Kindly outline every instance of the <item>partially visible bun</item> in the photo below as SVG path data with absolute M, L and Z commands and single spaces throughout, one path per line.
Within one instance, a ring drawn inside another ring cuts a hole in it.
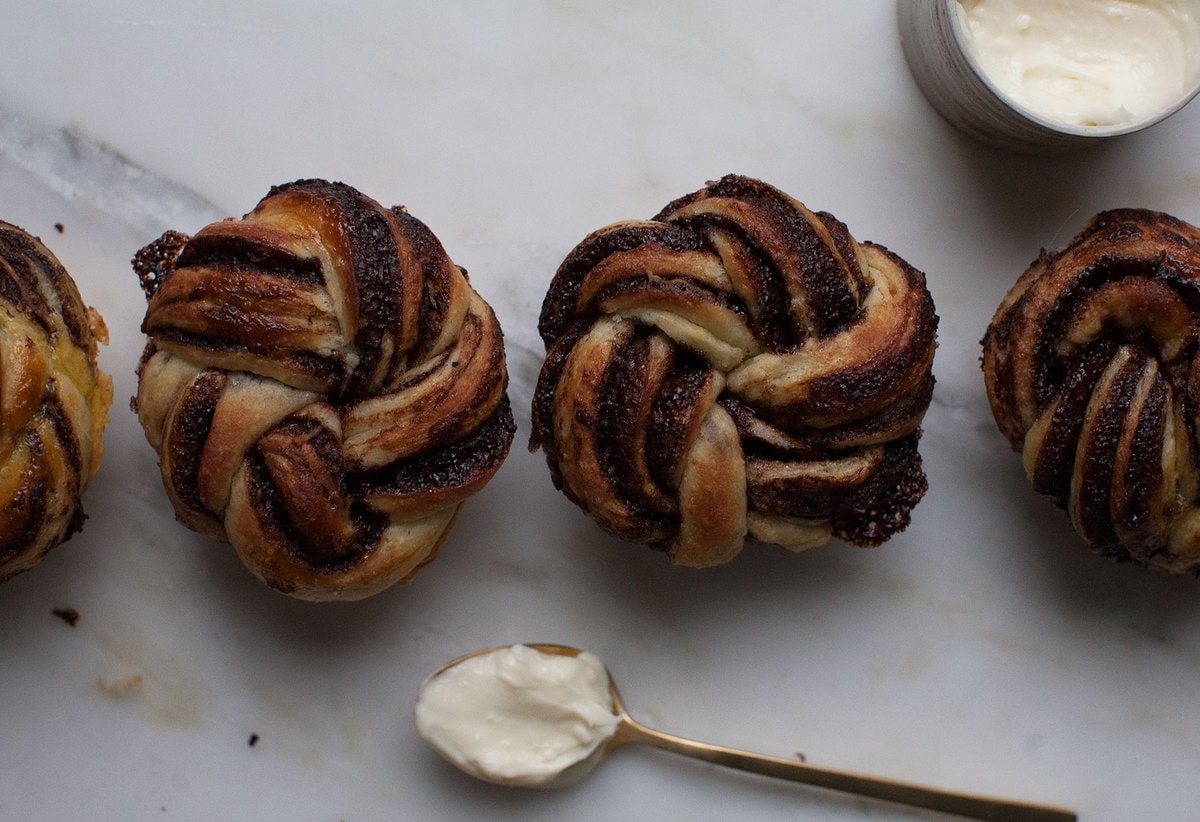
M 1200 230 L 1169 215 L 1141 208 L 1098 213 L 1066 247 L 1052 254 L 1043 251 L 1003 299 L 983 339 L 983 371 L 989 400 L 1000 431 L 1023 457 L 1025 470 L 1035 489 L 1068 511 L 1074 528 L 1096 553 L 1171 573 L 1200 573 L 1200 429 Z
M 98 343 L 107 343 L 107 330 L 99 313 L 84 304 L 74 281 L 56 257 L 36 238 L 10 223 L 0 223 L 0 411 L 0 582 L 35 566 L 47 552 L 79 530 L 84 520 L 80 500 L 100 465 L 103 451 L 102 437 L 112 398 L 112 380 L 97 367 Z

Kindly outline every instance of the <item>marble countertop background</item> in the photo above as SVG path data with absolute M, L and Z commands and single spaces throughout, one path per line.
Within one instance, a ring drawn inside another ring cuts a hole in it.
M 718 743 L 919 782 L 1071 806 L 1088 822 L 1196 819 L 1200 735 L 1200 583 L 1110 563 L 1086 552 L 1059 511 L 1032 491 L 990 417 L 979 371 L 979 340 L 1001 296 L 1040 249 L 1060 246 L 1099 209 L 1145 205 L 1200 224 L 1200 103 L 1149 132 L 1056 158 L 1017 156 L 973 144 L 942 123 L 912 84 L 901 56 L 892 4 L 881 1 L 320 3 L 210 0 L 84 3 L 6 3 L 0 34 L 0 217 L 40 235 L 63 261 L 112 331 L 101 361 L 117 385 L 105 462 L 85 501 L 85 531 L 0 590 L 0 818 L 166 820 L 572 819 L 933 820 L 935 816 L 726 771 L 648 750 L 622 750 L 581 786 L 555 793 L 507 790 L 470 781 L 423 747 L 410 720 L 418 682 L 443 661 L 481 646 L 522 641 L 564 642 L 592 649 L 609 664 L 634 715 L 653 727 Z M 907 531 L 874 551 L 834 543 L 801 555 L 758 546 L 728 566 L 701 572 L 669 567 L 660 555 L 605 536 L 552 488 L 542 456 L 527 454 L 528 398 L 543 353 L 534 328 L 544 288 L 564 254 L 590 231 L 618 219 L 648 217 L 669 201 L 731 171 L 761 178 L 844 221 L 857 238 L 883 243 L 925 272 L 941 317 L 936 391 L 921 443 L 931 487 Z M 343 180 L 426 221 L 496 309 L 505 330 L 519 431 L 511 456 L 492 483 L 466 507 L 441 557 L 412 583 L 359 604 L 322 606 L 292 601 L 259 585 L 227 548 L 177 526 L 128 399 L 133 393 L 144 303 L 128 259 L 167 227 L 190 232 L 216 217 L 242 215 L 274 184 L 309 175 Z M 52 613 L 67 606 L 80 613 L 73 628 Z

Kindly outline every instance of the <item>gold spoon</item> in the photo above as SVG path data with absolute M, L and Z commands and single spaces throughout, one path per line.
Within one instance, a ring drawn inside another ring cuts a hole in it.
M 943 789 L 856 773 L 722 747 L 668 734 L 649 728 L 634 720 L 627 712 L 611 673 L 606 670 L 613 711 L 619 720 L 615 730 L 596 756 L 586 761 L 585 770 L 589 770 L 617 748 L 632 744 L 642 744 L 723 766 L 828 789 L 980 820 L 996 822 L 1076 822 L 1076 813 L 1065 809 Z M 542 653 L 577 657 L 582 651 L 569 646 L 531 643 L 526 645 Z M 436 670 L 430 679 L 468 659 L 504 649 L 500 647 L 480 650 L 455 659 Z

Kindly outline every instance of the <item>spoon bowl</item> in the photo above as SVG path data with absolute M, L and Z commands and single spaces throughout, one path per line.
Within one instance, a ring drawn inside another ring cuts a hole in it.
M 633 719 L 626 708 L 611 672 L 605 667 L 612 712 L 618 720 L 609 738 L 584 759 L 567 768 L 545 786 L 562 787 L 578 781 L 618 748 L 635 744 L 645 745 L 718 765 L 849 794 L 991 822 L 1075 822 L 1078 816 L 1072 811 L 1051 806 L 950 790 L 826 767 L 714 745 L 654 730 Z M 548 655 L 578 657 L 584 651 L 570 646 L 545 643 L 525 643 L 527 647 Z M 456 658 L 434 671 L 427 682 L 469 659 L 504 650 L 509 646 L 499 646 L 478 651 Z

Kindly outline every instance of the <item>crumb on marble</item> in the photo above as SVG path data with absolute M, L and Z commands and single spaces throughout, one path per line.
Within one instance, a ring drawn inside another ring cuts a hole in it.
M 248 747 L 255 747 L 258 743 L 260 741 L 260 737 L 258 733 L 251 733 L 248 739 Z
M 68 607 L 57 607 L 52 609 L 52 613 L 72 627 L 75 627 L 79 621 L 80 615 L 76 609 Z
M 102 691 L 114 697 L 123 697 L 140 690 L 144 678 L 139 674 L 134 674 L 111 680 L 101 678 L 96 681 Z
M 60 234 L 64 233 L 65 228 L 64 224 L 60 222 L 56 222 L 54 225 L 56 232 Z

